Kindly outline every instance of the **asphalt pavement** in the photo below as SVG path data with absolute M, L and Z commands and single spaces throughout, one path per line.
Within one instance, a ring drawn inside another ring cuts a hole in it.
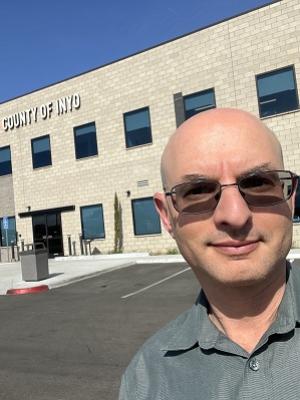
M 185 263 L 164 263 L 138 264 L 105 272 L 96 277 L 34 295 L 12 296 L 2 296 L 0 303 L 0 379 L 1 385 L 0 400 L 117 400 L 121 376 L 132 357 L 144 341 L 156 331 L 193 304 L 199 291 L 199 285 L 193 274 Z
M 126 254 L 118 254 L 90 256 L 64 257 L 59 257 L 48 260 L 49 266 L 49 278 L 36 281 L 24 281 L 22 278 L 22 270 L 21 261 L 8 263 L 0 263 L 0 295 L 13 294 L 24 294 L 47 290 L 63 286 L 101 274 L 101 273 L 128 267 L 129 266 L 140 263 L 163 263 L 178 262 L 185 263 L 181 255 L 155 256 L 149 256 L 148 253 L 128 253 Z

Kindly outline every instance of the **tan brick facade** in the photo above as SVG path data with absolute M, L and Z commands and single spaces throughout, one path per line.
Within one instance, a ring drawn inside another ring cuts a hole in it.
M 78 237 L 81 232 L 80 207 L 99 203 L 103 205 L 105 232 L 105 239 L 92 241 L 92 248 L 96 247 L 102 252 L 112 251 L 114 244 L 114 193 L 118 194 L 123 210 L 124 250 L 162 252 L 174 249 L 175 245 L 165 232 L 157 235 L 134 236 L 131 199 L 148 197 L 161 188 L 159 169 L 160 155 L 168 137 L 176 129 L 173 95 L 179 92 L 185 95 L 214 87 L 217 107 L 237 107 L 259 115 L 255 75 L 293 64 L 298 85 L 300 81 L 300 5 L 298 0 L 282 0 L 148 50 L 57 84 L 7 102 L 0 105 L 0 117 L 2 121 L 4 117 L 38 106 L 37 121 L 16 129 L 4 131 L 4 127 L 0 127 L 0 147 L 10 145 L 12 157 L 12 183 L 5 184 L 7 195 L 0 187 L 0 216 L 15 213 L 18 233 L 25 242 L 33 242 L 31 216 L 20 218 L 19 213 L 34 211 L 64 207 L 74 205 L 76 210 L 61 213 L 64 244 L 64 254 L 68 254 L 67 236 L 71 234 L 71 242 L 76 241 L 76 253 L 80 252 Z M 282 143 L 287 168 L 300 174 L 300 114 L 297 110 L 265 119 L 265 123 L 272 128 Z M 124 136 L 123 113 L 148 106 L 150 110 L 152 137 L 152 144 L 126 149 Z M 78 160 L 75 157 L 73 127 L 95 121 L 97 132 L 98 155 Z M 36 169 L 32 169 L 31 138 L 50 134 L 52 166 Z M 80 95 L 81 107 L 57 116 L 56 100 L 76 93 Z M 53 101 L 53 110 L 50 118 L 42 119 L 39 107 Z M 300 230 L 295 223 L 295 244 L 300 245 Z M 138 186 L 138 182 L 148 180 L 148 186 Z M 9 206 L 3 204 L 3 196 L 7 196 Z

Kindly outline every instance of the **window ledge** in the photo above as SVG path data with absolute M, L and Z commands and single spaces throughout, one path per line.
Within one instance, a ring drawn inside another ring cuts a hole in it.
M 51 165 L 42 166 L 40 167 L 32 168 L 33 171 L 39 171 L 44 169 L 48 169 L 52 167 L 52 163 Z
M 77 162 L 85 160 L 99 157 L 99 154 L 94 154 L 96 155 L 87 156 L 79 158 L 78 157 L 77 159 L 75 155 L 75 161 L 79 161 Z
M 84 241 L 90 241 L 90 243 L 94 242 L 95 241 L 105 241 L 106 238 L 104 237 L 100 238 L 96 238 L 90 239 L 81 239 Z
M 145 238 L 154 237 L 161 236 L 161 233 L 157 233 L 155 234 L 148 234 L 138 235 L 134 235 L 135 238 Z
M 125 147 L 125 149 L 129 151 L 133 149 L 144 147 L 149 146 L 153 144 L 153 142 L 149 142 L 149 143 L 142 144 L 134 146 L 129 147 Z
M 299 112 L 300 110 L 300 108 L 297 108 L 297 109 L 289 111 L 288 111 L 281 113 L 270 115 L 271 116 L 260 117 L 261 120 L 264 120 L 276 117 L 285 115 Z

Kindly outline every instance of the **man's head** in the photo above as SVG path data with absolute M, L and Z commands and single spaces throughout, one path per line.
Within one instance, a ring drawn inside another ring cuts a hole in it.
M 205 282 L 215 282 L 245 286 L 274 275 L 283 265 L 292 240 L 292 223 L 293 197 L 286 202 L 266 207 L 254 207 L 246 202 L 247 196 L 243 197 L 237 186 L 232 184 L 238 182 L 246 175 L 255 171 L 284 170 L 280 144 L 274 134 L 259 120 L 248 113 L 233 109 L 215 109 L 197 115 L 182 124 L 169 141 L 162 156 L 161 169 L 164 188 L 169 191 L 176 185 L 201 178 L 218 181 L 223 187 L 213 210 L 198 214 L 179 212 L 175 209 L 170 197 L 162 193 L 156 193 L 154 198 L 164 226 L 176 241 L 180 250 L 193 269 L 201 283 Z

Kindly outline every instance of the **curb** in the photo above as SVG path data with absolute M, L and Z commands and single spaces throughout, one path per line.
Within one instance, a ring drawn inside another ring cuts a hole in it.
M 162 263 L 160 264 L 175 263 L 180 263 L 187 264 L 187 261 L 181 256 L 176 255 L 174 256 L 163 256 L 165 257 L 158 256 L 154 256 L 147 258 L 139 258 L 134 262 L 137 264 L 155 264 Z
M 149 253 L 145 252 L 144 253 L 140 252 L 142 253 L 124 253 L 108 254 L 102 255 L 104 254 L 94 255 L 82 255 L 74 256 L 56 257 L 52 260 L 55 262 L 68 261 L 74 261 L 95 260 L 101 261 L 110 260 L 118 260 L 135 259 L 141 257 L 149 257 Z
M 21 295 L 26 294 L 39 293 L 44 292 L 49 290 L 49 289 L 48 285 L 39 285 L 39 286 L 24 288 L 8 289 L 6 293 L 6 295 Z

